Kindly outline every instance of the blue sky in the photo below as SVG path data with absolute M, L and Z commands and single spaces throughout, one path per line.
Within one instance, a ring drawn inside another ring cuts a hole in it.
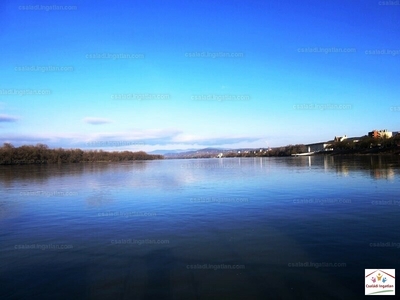
M 202 0 L 82 1 L 70 0 L 46 2 L 23 0 L 2 0 L 0 4 L 0 143 L 9 142 L 15 145 L 43 143 L 53 147 L 118 150 L 190 149 L 208 147 L 238 148 L 243 147 L 262 147 L 326 141 L 337 135 L 360 136 L 373 129 L 400 130 L 400 86 L 399 81 L 400 59 L 400 6 L 394 1 L 351 0 L 308 1 L 206 1 Z

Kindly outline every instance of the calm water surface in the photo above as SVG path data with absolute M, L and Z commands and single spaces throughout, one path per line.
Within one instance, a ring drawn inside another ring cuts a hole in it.
M 115 164 L 80 164 L 45 166 L 0 166 L 0 298 L 5 299 L 310 299 L 356 299 L 364 297 L 364 268 L 400 269 L 400 159 L 391 157 L 293 157 L 287 158 L 248 158 L 151 161 Z

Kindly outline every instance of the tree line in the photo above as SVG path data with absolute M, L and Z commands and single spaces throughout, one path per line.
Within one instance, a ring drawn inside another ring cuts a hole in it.
M 141 160 L 146 160 L 163 159 L 163 155 L 151 155 L 142 151 L 134 152 L 128 151 L 116 152 L 118 151 L 110 152 L 99 150 L 92 150 L 84 151 L 80 149 L 64 149 L 60 148 L 56 149 L 49 149 L 47 145 L 42 144 L 32 145 L 27 145 L 16 147 L 9 143 L 4 143 L 2 147 L 0 147 L 0 165 L 31 164 L 78 163 L 85 162 L 115 162 Z

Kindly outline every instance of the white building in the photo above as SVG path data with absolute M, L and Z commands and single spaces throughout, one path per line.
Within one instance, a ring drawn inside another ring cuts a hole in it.
M 306 144 L 307 150 L 309 152 L 313 152 L 324 151 L 328 150 L 327 147 L 331 145 L 330 144 L 325 142 L 322 142 L 320 143 Z
M 343 135 L 345 136 L 335 136 L 334 141 L 335 142 L 341 142 L 345 140 L 346 138 L 347 140 L 347 135 Z

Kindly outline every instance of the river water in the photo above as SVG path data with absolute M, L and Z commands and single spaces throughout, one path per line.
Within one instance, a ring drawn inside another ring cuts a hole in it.
M 400 159 L 393 157 L 332 157 L 316 156 L 310 157 L 163 160 L 123 163 L 105 163 L 38 166 L 0 166 L 0 299 L 283 299 L 355 299 L 364 297 L 364 269 L 400 269 Z

